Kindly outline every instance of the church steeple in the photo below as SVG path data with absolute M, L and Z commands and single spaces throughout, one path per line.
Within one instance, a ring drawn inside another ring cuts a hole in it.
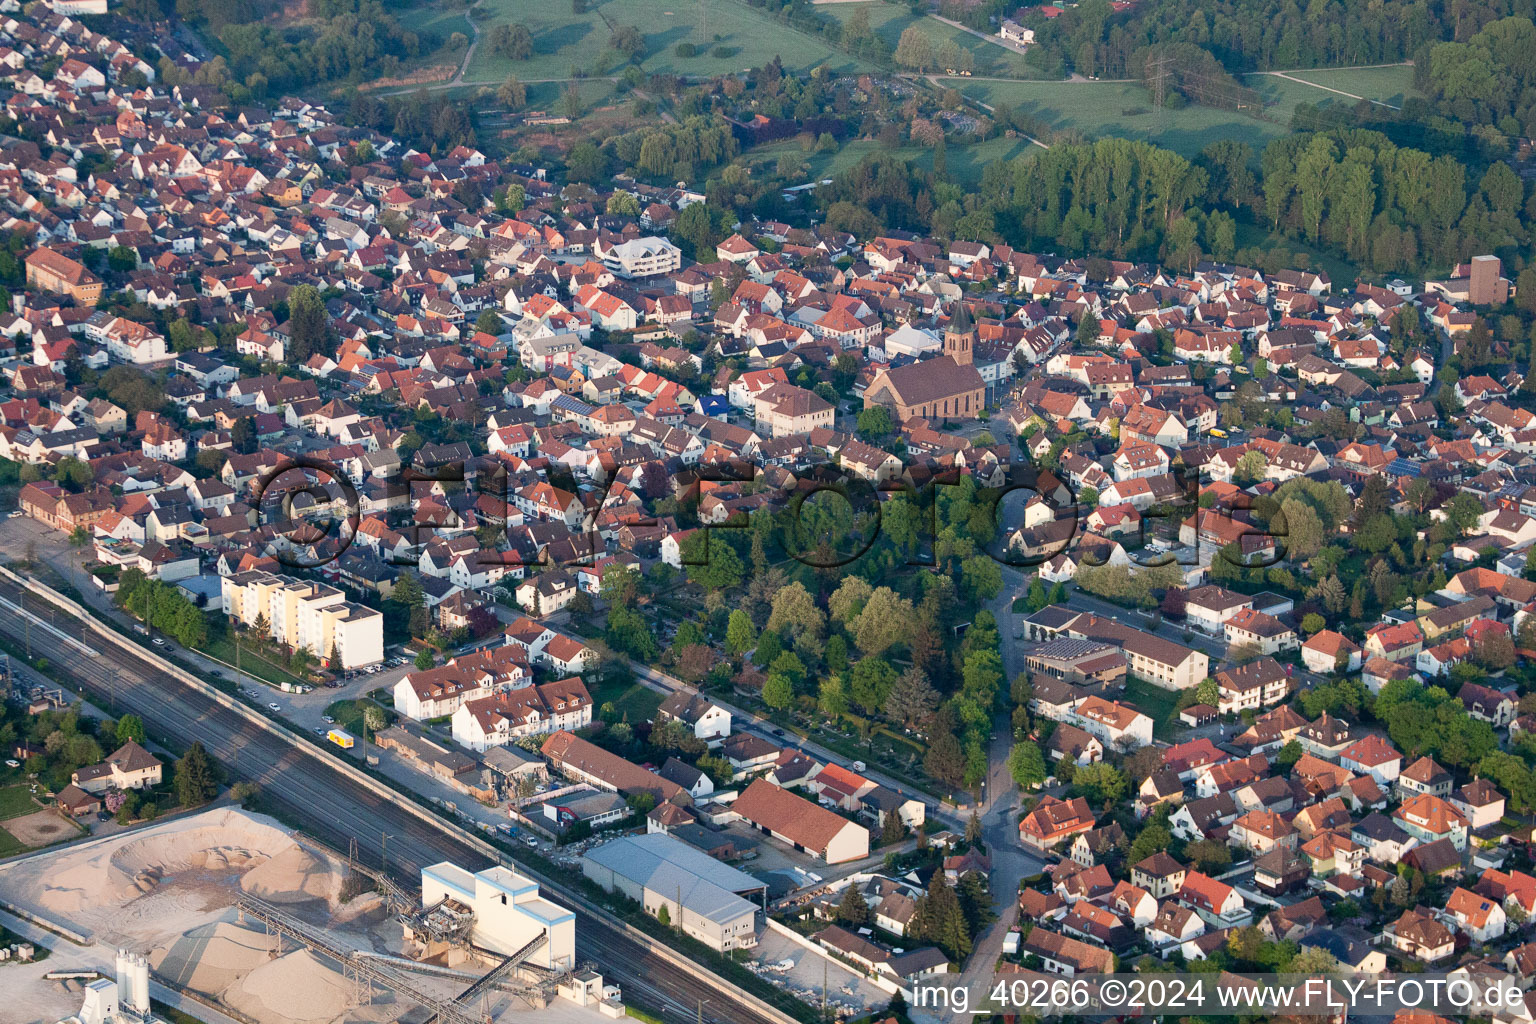
M 973 361 L 973 348 L 976 337 L 974 323 L 967 308 L 962 300 L 956 300 L 955 308 L 944 334 L 944 353 L 960 365 L 971 365 Z

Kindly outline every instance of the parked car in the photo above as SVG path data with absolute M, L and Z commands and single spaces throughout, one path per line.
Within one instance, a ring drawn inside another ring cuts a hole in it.
M 9 513 L 8 514 L 7 518 L 12 518 L 12 519 L 20 517 L 24 515 L 23 511 L 19 510 L 14 510 Z
M 282 708 L 278 703 L 274 702 L 269 702 L 267 706 L 274 712 L 281 712 Z
M 152 643 L 158 646 L 165 646 L 166 642 L 163 638 L 159 637 L 155 637 L 152 639 Z
M 327 715 L 323 715 L 322 718 L 323 722 L 329 725 L 335 724 L 335 719 L 331 716 Z
M 524 844 L 531 848 L 537 848 L 539 844 L 538 840 L 531 836 L 523 838 Z
M 21 762 L 15 759 L 8 759 L 4 762 L 6 766 L 13 769 L 21 767 Z

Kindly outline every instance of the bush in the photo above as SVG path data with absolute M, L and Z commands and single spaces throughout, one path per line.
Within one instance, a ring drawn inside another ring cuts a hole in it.
M 678 58 L 688 59 L 695 57 L 698 51 L 694 44 L 687 42 L 682 42 L 677 44 L 673 51 Z

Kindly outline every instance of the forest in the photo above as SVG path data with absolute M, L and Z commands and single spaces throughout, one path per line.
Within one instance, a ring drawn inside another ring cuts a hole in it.
M 1187 42 L 1206 50 L 1231 72 L 1400 62 L 1413 59 L 1422 47 L 1444 40 L 1467 40 L 1489 23 L 1513 15 L 1530 19 L 1536 8 L 1534 0 L 1413 0 L 1385 3 L 1374 0 L 1278 0 L 1206 0 L 1195 6 L 1175 0 L 1145 0 L 1117 13 L 1107 0 L 1087 0 L 1052 19 L 1035 14 L 1024 19 L 1036 32 L 1038 60 L 1057 69 L 1114 77 L 1132 77 L 1132 55 L 1145 46 Z
M 1119 139 L 1059 144 L 1042 153 L 986 167 L 980 189 L 968 195 L 886 156 L 871 157 L 817 193 L 831 225 L 857 231 L 868 227 L 866 220 L 915 230 L 932 229 L 940 220 L 956 236 L 1000 240 L 1018 247 L 1163 261 L 1185 267 L 1206 254 L 1224 260 L 1236 256 L 1236 224 L 1241 221 L 1277 231 L 1299 243 L 1327 245 L 1364 267 L 1383 273 L 1447 266 L 1479 252 L 1497 252 L 1513 259 L 1530 240 L 1527 225 L 1536 212 L 1536 199 L 1506 162 L 1494 162 L 1478 177 L 1452 157 L 1397 146 L 1379 132 L 1349 129 L 1288 135 L 1267 145 L 1255 171 L 1250 147 L 1226 140 L 1210 145 L 1193 161 L 1149 143 Z
M 225 52 L 209 63 L 221 66 L 217 79 L 198 83 L 223 87 L 237 102 L 322 82 L 364 79 L 397 74 L 406 63 L 438 44 L 403 29 L 379 0 L 311 0 L 305 5 L 309 17 L 298 23 L 268 21 L 279 7 L 271 2 L 235 3 L 230 0 L 174 0 L 174 14 L 216 38 Z M 136 15 L 156 19 L 169 13 L 170 0 L 133 0 Z

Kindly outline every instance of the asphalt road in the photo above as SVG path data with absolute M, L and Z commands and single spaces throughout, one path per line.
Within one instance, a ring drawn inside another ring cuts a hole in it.
M 233 777 L 257 782 L 265 797 L 316 839 L 342 851 L 356 838 L 362 861 L 377 865 L 387 844 L 388 871 L 411 890 L 419 887 L 420 868 L 446 859 L 475 872 L 491 865 L 489 860 L 474 848 L 348 778 L 292 741 L 265 731 L 236 712 L 159 672 L 148 660 L 110 647 L 78 620 L 60 613 L 50 625 L 102 653 L 93 657 L 32 627 L 33 650 L 48 658 L 58 678 L 113 714 L 137 713 L 151 734 L 200 741 Z M 751 1006 L 739 1002 L 721 985 L 711 985 L 676 967 L 615 927 L 577 908 L 576 959 L 596 963 L 606 977 L 672 1021 L 697 1022 L 702 1001 L 702 1019 L 711 1024 L 774 1024 L 773 1020 Z M 0 614 L 0 632 L 19 644 L 24 638 L 24 619 L 17 614 Z M 0 597 L 16 603 L 22 588 L 0 578 Z M 30 597 L 29 609 L 41 603 Z

